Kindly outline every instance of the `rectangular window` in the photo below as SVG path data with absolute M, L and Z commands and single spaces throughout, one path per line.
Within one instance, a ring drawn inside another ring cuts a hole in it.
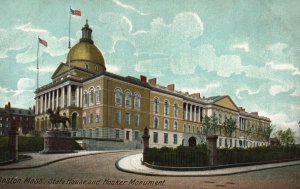
M 99 123 L 100 119 L 100 117 L 97 113 L 96 118 L 96 123 Z
M 130 131 L 126 131 L 126 140 L 129 140 L 130 138 Z
M 120 137 L 120 130 L 116 130 L 116 139 L 119 139 Z
M 168 133 L 164 133 L 164 143 L 167 144 L 168 144 Z
M 91 112 L 90 116 L 89 123 L 93 123 L 93 114 Z
M 135 140 L 139 140 L 139 132 L 137 131 L 135 131 Z
M 130 113 L 127 112 L 126 115 L 126 124 L 129 125 L 130 125 Z
M 139 114 L 135 114 L 135 125 L 137 128 L 140 124 L 140 115 Z
M 155 132 L 153 134 L 153 141 L 154 143 L 158 143 L 158 134 L 159 133 Z
M 177 139 L 178 141 L 177 136 L 177 134 L 174 134 L 173 136 L 174 142 L 172 143 L 177 144 Z
M 219 147 L 223 146 L 222 145 L 222 138 L 219 138 Z
M 86 122 L 86 117 L 83 117 L 83 123 L 85 126 Z
M 117 124 L 119 124 L 120 126 L 121 122 L 121 111 L 117 111 L 116 114 L 116 120 Z

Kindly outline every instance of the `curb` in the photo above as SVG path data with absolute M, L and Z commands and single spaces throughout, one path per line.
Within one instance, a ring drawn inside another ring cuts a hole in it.
M 275 166 L 277 167 L 272 167 L 260 168 L 252 170 L 247 170 L 237 171 L 229 173 L 224 173 L 208 174 L 202 175 L 204 174 L 188 174 L 190 175 L 180 174 L 176 175 L 170 174 L 152 173 L 148 173 L 135 171 L 124 169 L 121 166 L 120 168 L 119 161 L 129 156 L 127 156 L 119 159 L 115 162 L 115 166 L 119 171 L 136 174 L 140 175 L 151 176 L 158 176 L 177 177 L 206 177 L 223 176 L 232 175 L 236 174 L 245 173 L 251 172 L 264 170 L 271 169 L 286 167 L 297 165 L 300 165 L 300 162 L 294 163 L 294 164 Z M 156 171 L 160 171 L 162 170 L 152 169 Z M 228 168 L 225 168 L 222 170 L 226 170 Z M 213 170 L 208 170 L 211 171 L 215 171 Z M 253 165 L 253 167 L 255 166 L 257 165 Z M 274 163 L 272 164 L 277 164 L 275 163 Z M 177 171 L 176 171 L 174 172 L 179 172 Z
M 79 157 L 95 155 L 104 154 L 114 153 L 123 152 L 129 152 L 132 150 L 121 150 L 123 151 L 119 151 L 103 152 L 99 152 L 91 154 L 84 154 L 76 156 L 72 156 L 59 159 L 51 161 L 41 164 L 32 166 L 24 167 L 16 167 L 6 168 L 0 167 L 0 171 L 15 170 L 26 169 L 30 169 L 37 168 L 45 166 L 61 161 L 65 160 Z

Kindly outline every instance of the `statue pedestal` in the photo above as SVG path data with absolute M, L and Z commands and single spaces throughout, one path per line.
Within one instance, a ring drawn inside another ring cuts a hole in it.
M 46 131 L 44 138 L 44 150 L 39 153 L 45 154 L 66 153 L 71 153 L 75 152 L 71 149 L 73 149 L 72 144 L 71 132 L 67 131 L 51 130 L 50 131 Z

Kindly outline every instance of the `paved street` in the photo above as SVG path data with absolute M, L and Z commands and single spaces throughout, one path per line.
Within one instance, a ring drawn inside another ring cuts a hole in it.
M 181 188 L 231 188 L 250 188 L 254 189 L 280 188 L 300 188 L 300 166 L 295 166 L 265 170 L 234 175 L 227 176 L 207 177 L 164 177 L 142 176 L 118 171 L 115 167 L 115 161 L 120 158 L 138 152 L 121 152 L 112 154 L 101 154 L 74 158 L 55 163 L 44 167 L 38 168 L 20 170 L 0 171 L 0 188 L 39 188 L 47 186 L 49 188 Z

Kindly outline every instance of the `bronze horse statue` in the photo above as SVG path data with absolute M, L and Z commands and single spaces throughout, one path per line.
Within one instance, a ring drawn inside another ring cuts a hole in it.
M 70 119 L 64 116 L 62 116 L 59 114 L 60 110 L 60 106 L 59 108 L 58 106 L 55 112 L 55 113 L 50 109 L 51 108 L 47 109 L 47 114 L 49 114 L 51 125 L 51 130 L 53 130 L 53 126 L 55 126 L 55 129 L 57 129 L 57 125 L 58 123 L 62 123 L 63 125 L 63 129 L 66 130 L 67 130 L 67 123 L 66 125 L 67 121 L 70 125 Z

